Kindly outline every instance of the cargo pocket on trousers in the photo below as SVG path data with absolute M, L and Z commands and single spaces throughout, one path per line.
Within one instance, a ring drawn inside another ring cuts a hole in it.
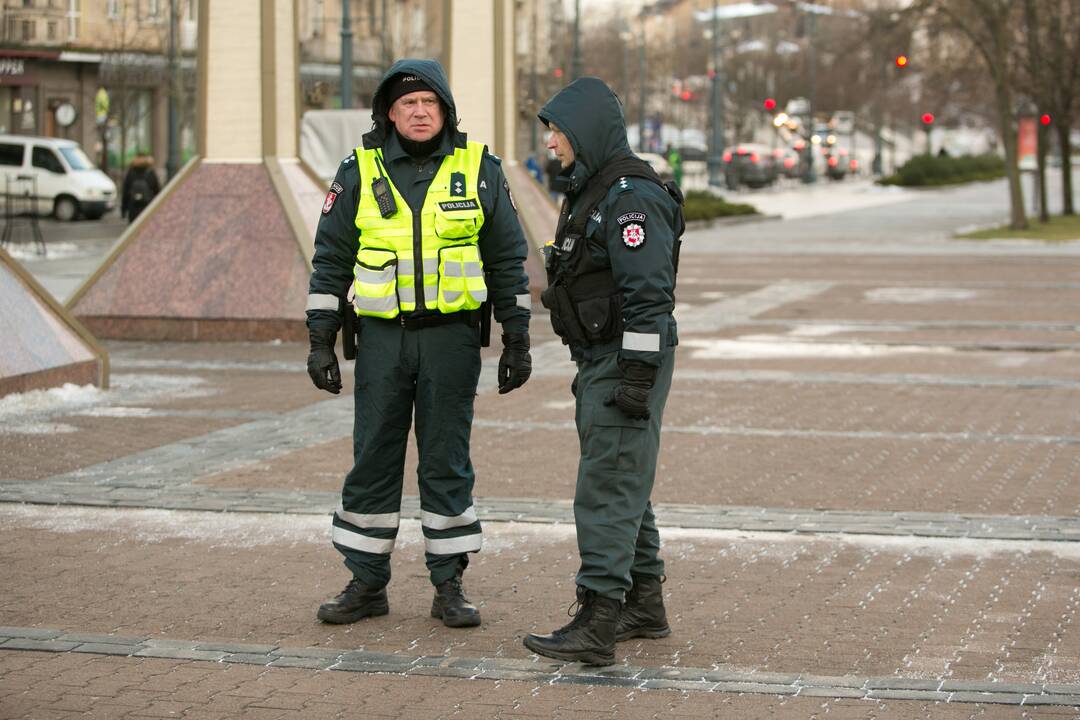
M 638 469 L 636 462 L 637 450 L 641 445 L 650 421 L 627 418 L 615 405 L 608 406 L 602 404 L 590 406 L 584 410 L 582 420 L 585 431 L 585 441 L 582 454 L 592 462 L 612 471 L 621 472 L 633 472 Z

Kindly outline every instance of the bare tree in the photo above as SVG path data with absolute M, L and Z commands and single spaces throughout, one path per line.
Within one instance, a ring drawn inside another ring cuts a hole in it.
M 1070 132 L 1080 90 L 1080 8 L 1068 0 L 1023 0 L 1023 32 L 1027 41 L 1020 46 L 1021 65 L 1029 92 L 1042 111 L 1050 115 L 1057 133 L 1062 160 L 1063 192 L 1063 214 L 1070 215 L 1075 213 L 1072 195 L 1071 149 Z M 1046 217 L 1045 186 L 1045 159 L 1050 131 L 1040 127 L 1039 159 L 1041 215 Z
M 992 81 L 998 126 L 1005 153 L 1006 174 L 1010 200 L 1010 228 L 1017 230 L 1029 227 L 1024 207 L 1017 160 L 1017 133 L 1014 105 L 1015 96 L 1014 79 L 1017 36 L 1014 30 L 1019 23 L 1016 5 L 1010 0 L 925 0 L 917 6 L 926 11 L 931 26 L 935 23 L 945 31 L 968 42 L 981 58 Z
M 111 52 L 105 53 L 101 67 L 101 76 L 110 96 L 110 115 L 115 119 L 119 135 L 117 165 L 121 169 L 126 165 L 129 135 L 152 116 L 153 102 L 147 102 L 148 93 L 165 83 L 164 64 L 159 54 L 162 46 L 156 33 L 144 23 L 139 0 L 119 0 L 113 7 L 115 12 L 108 17 Z

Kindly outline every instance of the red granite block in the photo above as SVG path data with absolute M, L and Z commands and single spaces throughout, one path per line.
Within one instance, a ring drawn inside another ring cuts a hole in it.
M 159 205 L 106 268 L 74 305 L 74 313 L 104 337 L 140 339 L 249 340 L 296 336 L 294 325 L 303 323 L 309 273 L 282 205 L 262 164 L 203 164 L 191 170 Z

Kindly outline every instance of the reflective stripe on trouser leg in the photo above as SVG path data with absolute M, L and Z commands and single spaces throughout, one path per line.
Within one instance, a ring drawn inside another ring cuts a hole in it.
M 577 417 L 581 454 L 574 505 L 578 544 L 581 560 L 577 583 L 608 597 L 621 598 L 631 586 L 631 569 L 663 575 L 663 564 L 658 555 L 658 534 L 654 539 L 655 521 L 651 515 L 649 501 L 654 481 L 663 411 L 670 388 L 674 353 L 670 349 L 663 354 L 653 389 L 649 393 L 650 420 L 629 420 L 614 406 L 603 404 L 621 377 L 616 353 L 606 354 L 591 362 L 579 362 L 578 398 L 580 407 Z
M 466 563 L 461 556 L 480 549 L 482 542 L 480 522 L 476 519 L 472 496 L 474 473 L 469 454 L 474 399 L 480 372 L 479 330 L 476 326 L 452 323 L 422 329 L 411 334 L 417 338 L 419 357 L 416 394 L 415 431 L 419 456 L 418 475 L 427 564 L 432 582 L 438 584 L 452 576 Z
M 397 532 L 397 519 L 400 508 L 406 447 L 411 420 L 413 400 L 412 378 L 409 369 L 415 367 L 415 359 L 403 337 L 404 329 L 396 322 L 360 317 L 360 328 L 365 340 L 358 345 L 355 369 L 355 418 L 353 436 L 354 466 L 345 478 L 339 513 L 335 513 L 333 537 L 335 547 L 346 557 L 346 565 L 367 584 L 381 586 L 390 581 L 390 555 Z

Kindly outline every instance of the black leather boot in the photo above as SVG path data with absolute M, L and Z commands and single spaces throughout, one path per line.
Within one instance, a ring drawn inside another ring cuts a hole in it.
M 580 662 L 590 665 L 612 665 L 615 661 L 615 636 L 622 603 L 617 600 L 600 596 L 593 591 L 580 586 L 577 589 L 577 608 L 570 623 L 548 635 L 529 634 L 523 640 L 525 647 L 539 655 L 562 660 Z
M 430 615 L 434 618 L 440 618 L 447 627 L 473 627 L 481 624 L 481 617 L 479 611 L 464 595 L 460 573 L 436 586 Z
M 388 613 L 388 601 L 385 587 L 374 588 L 367 586 L 357 577 L 353 577 L 341 594 L 320 606 L 317 613 L 318 620 L 334 624 L 345 624 L 354 622 L 366 617 L 382 616 Z
M 633 575 L 633 586 L 628 595 L 617 625 L 616 640 L 620 642 L 634 638 L 661 638 L 670 635 L 671 630 L 667 620 L 663 603 L 662 584 L 666 578 L 657 576 Z

